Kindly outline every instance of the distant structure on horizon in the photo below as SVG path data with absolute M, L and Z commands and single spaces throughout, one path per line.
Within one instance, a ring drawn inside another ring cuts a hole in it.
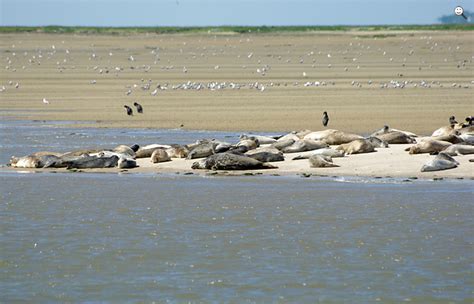
M 455 15 L 454 13 L 450 15 L 444 15 L 438 18 L 439 21 L 443 24 L 473 24 L 474 22 L 474 13 L 464 10 L 464 14 L 467 18 L 467 20 L 460 16 Z

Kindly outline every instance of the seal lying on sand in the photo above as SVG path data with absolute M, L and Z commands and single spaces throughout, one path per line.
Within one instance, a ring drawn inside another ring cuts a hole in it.
M 310 139 L 318 141 L 322 141 L 330 145 L 338 145 L 348 143 L 354 140 L 363 138 L 362 136 L 355 134 L 347 133 L 342 131 L 331 129 L 323 131 L 312 132 L 304 136 L 304 139 Z
M 369 141 L 365 139 L 358 139 L 345 144 L 339 145 L 336 149 L 336 150 L 343 151 L 348 155 L 353 154 L 364 153 L 375 152 L 375 148 L 373 144 Z
M 240 140 L 238 144 L 236 145 L 237 147 L 242 146 L 244 146 L 248 148 L 248 150 L 256 149 L 260 144 L 258 140 L 258 139 L 251 137 L 249 138 Z
M 171 159 L 167 153 L 164 149 L 155 149 L 151 157 L 151 162 L 153 163 L 157 163 L 162 162 L 171 161 Z
M 169 157 L 172 158 L 186 158 L 189 152 L 189 150 L 184 146 L 172 144 L 171 147 L 165 150 Z
M 430 160 L 422 166 L 421 171 L 422 172 L 426 172 L 444 170 L 454 168 L 456 168 L 459 164 L 457 161 L 447 154 L 443 152 L 441 152 L 432 159 Z
M 387 125 L 386 125 L 381 129 L 376 131 L 369 136 L 373 137 L 377 137 L 376 136 L 392 132 L 400 132 L 410 137 L 416 137 L 418 136 L 414 133 L 407 131 L 391 128 Z
M 260 145 L 267 144 L 272 144 L 276 142 L 277 140 L 274 138 L 266 136 L 257 135 L 253 135 L 241 134 L 239 138 L 240 140 L 251 139 L 253 138 L 258 140 L 258 141 Z
M 462 138 L 457 135 L 453 133 L 448 135 L 443 135 L 435 137 L 432 137 L 422 138 L 421 141 L 429 140 L 433 140 L 444 141 L 449 142 L 454 144 L 463 143 L 464 141 Z
M 299 140 L 295 142 L 291 145 L 283 148 L 280 150 L 284 153 L 292 153 L 308 151 L 324 148 L 328 147 L 328 144 L 324 142 L 308 139 L 302 139 L 304 140 Z
M 214 145 L 211 143 L 207 144 L 203 144 L 196 146 L 189 152 L 187 157 L 186 158 L 186 159 L 190 159 L 201 158 L 207 157 L 214 154 Z
M 264 163 L 267 162 L 273 162 L 280 161 L 284 161 L 284 156 L 282 152 L 273 153 L 271 152 L 263 151 L 261 152 L 253 153 L 249 155 L 246 155 L 249 157 L 257 160 Z
M 440 152 L 444 150 L 451 145 L 451 143 L 443 141 L 431 140 L 427 140 L 405 149 L 405 151 L 409 151 L 409 154 L 414 154 L 429 153 Z
M 312 151 L 304 152 L 292 158 L 293 160 L 308 159 L 313 155 L 318 155 L 329 156 L 333 158 L 336 157 L 344 157 L 344 153 L 343 151 L 339 151 L 331 148 L 323 148 L 321 149 L 314 150 Z
M 280 142 L 280 140 L 270 146 L 273 148 L 277 148 L 275 149 L 281 150 L 285 148 L 294 144 L 299 139 L 287 138 L 289 139 L 281 140 Z
M 470 154 L 474 154 L 474 146 L 470 145 L 459 144 L 455 144 L 448 147 L 444 150 L 443 149 L 442 153 L 445 153 L 451 156 L 455 156 L 459 154 L 463 155 Z
M 46 154 L 47 155 L 40 154 L 36 155 L 32 154 L 27 156 L 19 157 L 12 156 L 9 163 L 11 167 L 16 168 L 42 168 L 46 166 L 49 164 L 59 160 L 60 158 L 54 155 L 50 155 Z
M 92 168 L 108 168 L 117 167 L 120 158 L 117 155 L 113 155 L 109 157 L 103 156 L 88 156 L 76 159 L 77 160 L 69 161 L 65 162 L 68 169 L 75 168 L 79 169 Z
M 152 144 L 150 145 L 144 146 L 139 148 L 136 153 L 136 158 L 146 158 L 151 157 L 152 154 L 155 149 L 167 149 L 172 147 L 169 145 L 156 144 Z
M 374 136 L 388 143 L 389 144 L 399 144 L 416 143 L 416 140 L 412 137 L 404 133 L 396 131 L 392 131 L 392 132 L 385 133 Z
M 246 156 L 238 155 L 230 153 L 220 153 L 209 156 L 205 159 L 199 161 L 192 164 L 192 169 L 199 169 L 222 170 L 241 170 L 262 169 L 266 169 L 277 168 L 277 167 L 267 164 Z
M 385 141 L 376 137 L 371 136 L 367 138 L 364 138 L 369 142 L 376 148 L 388 148 L 389 146 L 389 144 Z
M 312 155 L 309 159 L 310 167 L 313 168 L 335 167 L 340 167 L 332 162 L 332 158 L 330 156 L 318 155 Z

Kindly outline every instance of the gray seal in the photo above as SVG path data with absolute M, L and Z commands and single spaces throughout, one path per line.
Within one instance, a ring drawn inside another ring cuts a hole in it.
M 280 150 L 284 153 L 292 153 L 309 151 L 328 147 L 328 144 L 322 141 L 318 141 L 310 139 L 302 139 L 304 140 L 299 140 L 293 143 L 293 144 L 282 149 Z
M 243 170 L 262 169 L 266 169 L 277 168 L 277 167 L 267 164 L 246 156 L 229 153 L 218 153 L 220 154 L 215 154 L 192 164 L 192 169 L 199 169 L 222 170 Z
M 196 146 L 191 150 L 186 158 L 187 159 L 191 159 L 202 158 L 207 157 L 214 154 L 215 153 L 213 144 L 201 144 L 197 146 Z
M 346 155 L 355 154 L 366 153 L 375 152 L 375 148 L 373 144 L 369 141 L 365 139 L 358 139 L 348 143 L 340 145 L 335 150 L 344 151 Z
M 403 144 L 416 143 L 416 139 L 402 132 L 396 131 L 392 131 L 390 132 L 381 134 L 374 136 L 377 138 L 388 143 L 389 144 Z

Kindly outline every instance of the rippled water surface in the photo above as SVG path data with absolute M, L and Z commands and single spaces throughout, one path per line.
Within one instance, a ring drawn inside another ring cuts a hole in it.
M 406 301 L 421 303 L 471 302 L 473 281 L 473 181 L 414 181 L 339 178 L 333 179 L 286 177 L 206 177 L 159 174 L 18 173 L 2 170 L 0 177 L 0 302 L 26 301 L 31 302 L 69 301 L 74 302 L 129 302 L 152 301 L 189 302 L 332 302 L 363 303 L 374 302 L 395 303 Z M 101 143 L 105 146 L 121 143 L 149 143 L 151 136 L 158 136 L 151 131 L 133 135 L 135 131 L 86 129 L 74 130 L 20 125 L 15 128 L 3 125 L 2 134 L 9 134 L 6 142 L 2 142 L 2 163 L 15 148 L 24 154 L 52 146 L 66 149 L 84 144 L 70 133 L 85 134 L 84 142 Z M 181 131 L 162 131 L 165 137 L 181 136 L 181 141 L 195 140 L 197 135 Z M 209 136 L 229 136 L 223 132 Z

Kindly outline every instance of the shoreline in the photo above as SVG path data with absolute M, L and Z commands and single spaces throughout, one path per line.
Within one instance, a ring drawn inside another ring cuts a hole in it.
M 76 173 L 157 173 L 208 176 L 244 176 L 248 175 L 277 176 L 285 176 L 318 177 L 362 177 L 378 179 L 383 178 L 396 178 L 412 180 L 462 179 L 467 180 L 474 180 L 474 162 L 469 162 L 469 159 L 473 159 L 474 155 L 460 155 L 455 158 L 461 164 L 456 168 L 446 170 L 430 172 L 420 172 L 421 166 L 435 156 L 427 154 L 419 154 L 411 155 L 403 150 L 412 144 L 391 145 L 387 148 L 378 148 L 376 152 L 350 155 L 340 158 L 334 158 L 333 162 L 341 167 L 325 168 L 310 168 L 308 159 L 294 160 L 291 159 L 300 153 L 286 153 L 284 161 L 270 163 L 278 167 L 274 169 L 252 170 L 235 170 L 231 171 L 221 170 L 193 170 L 190 165 L 198 159 L 187 160 L 174 158 L 170 161 L 155 164 L 151 163 L 150 158 L 137 158 L 137 168 L 129 169 L 110 168 L 69 170 L 64 168 L 20 168 L 2 167 L 9 171 L 65 173 L 71 172 Z

